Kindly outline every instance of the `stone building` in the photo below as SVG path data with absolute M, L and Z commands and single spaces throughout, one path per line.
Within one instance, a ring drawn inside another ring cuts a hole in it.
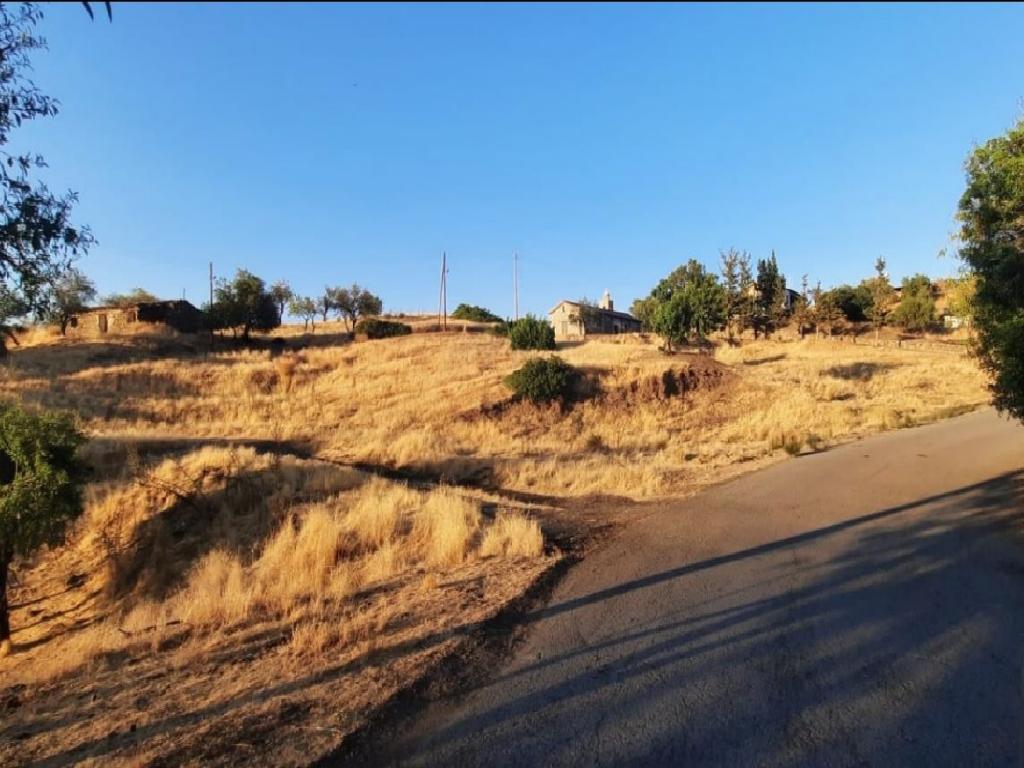
M 547 314 L 554 329 L 556 340 L 583 340 L 587 335 L 629 333 L 642 331 L 640 320 L 627 313 L 615 311 L 610 293 L 606 290 L 597 306 L 584 305 L 579 302 L 564 300 L 560 302 Z
M 101 336 L 106 334 L 128 333 L 145 329 L 146 325 L 166 327 L 182 333 L 194 333 L 203 329 L 203 313 L 187 300 L 166 300 L 168 301 L 142 302 L 121 306 L 111 306 L 90 308 L 71 317 L 67 327 L 67 334 L 74 336 Z

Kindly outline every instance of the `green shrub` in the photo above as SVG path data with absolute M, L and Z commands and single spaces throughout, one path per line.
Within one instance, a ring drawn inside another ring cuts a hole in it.
M 513 350 L 552 350 L 556 348 L 553 327 L 546 321 L 528 314 L 526 317 L 509 324 L 508 335 Z
M 501 318 L 496 315 L 485 308 L 477 306 L 460 303 L 451 315 L 455 319 L 479 322 L 492 322 L 496 323 L 501 322 Z
M 355 327 L 356 334 L 364 334 L 370 339 L 379 339 L 407 335 L 412 333 L 412 328 L 408 325 L 403 323 L 375 318 L 370 318 L 359 321 Z
M 75 453 L 86 438 L 77 428 L 71 416 L 65 414 L 28 412 L 15 404 L 0 404 L 0 657 L 9 649 L 10 631 L 7 595 L 7 574 L 16 556 L 28 557 L 42 545 L 55 545 L 61 542 L 66 528 L 82 511 L 82 487 L 85 470 Z
M 510 387 L 517 396 L 537 403 L 557 400 L 564 401 L 571 395 L 577 375 L 573 366 L 558 357 L 543 358 L 538 357 L 530 359 L 521 367 L 505 378 L 505 384 Z

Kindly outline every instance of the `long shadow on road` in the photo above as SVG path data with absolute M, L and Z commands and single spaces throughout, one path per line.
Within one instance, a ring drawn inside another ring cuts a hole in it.
M 1024 635 L 1024 552 L 1012 538 L 1020 523 L 1024 473 L 1017 472 L 751 548 L 679 567 L 546 607 L 528 616 L 537 625 L 578 612 L 607 612 L 610 599 L 646 589 L 688 590 L 688 577 L 755 559 L 758 563 L 744 573 L 757 584 L 751 599 L 742 588 L 638 627 L 617 613 L 601 614 L 615 630 L 595 642 L 582 642 L 529 663 L 514 664 L 468 696 L 463 709 L 414 741 L 380 749 L 377 762 L 422 765 L 532 764 L 759 765 L 1003 765 L 1017 760 L 1020 719 L 1021 639 Z M 800 554 L 829 537 L 843 538 L 835 555 L 822 562 Z

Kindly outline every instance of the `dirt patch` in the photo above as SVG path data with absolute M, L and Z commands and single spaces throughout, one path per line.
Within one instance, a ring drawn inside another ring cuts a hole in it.
M 730 367 L 708 357 L 699 357 L 681 366 L 668 368 L 660 373 L 640 377 L 624 385 L 606 385 L 611 372 L 604 368 L 588 367 L 579 369 L 572 397 L 564 401 L 545 403 L 534 403 L 514 397 L 486 404 L 461 414 L 460 419 L 467 422 L 480 419 L 520 421 L 538 425 L 550 424 L 560 419 L 580 403 L 587 402 L 616 407 L 663 401 L 704 391 L 717 390 L 737 377 Z
M 697 358 L 686 366 L 666 369 L 662 373 L 643 377 L 601 395 L 602 402 L 614 406 L 620 406 L 667 400 L 703 391 L 716 390 L 735 379 L 735 374 L 726 366 L 710 358 Z

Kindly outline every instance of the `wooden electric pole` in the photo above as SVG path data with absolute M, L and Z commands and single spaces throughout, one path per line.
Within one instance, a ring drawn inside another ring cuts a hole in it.
M 211 316 L 213 311 L 214 293 L 214 274 L 212 260 L 209 263 L 209 300 L 207 316 L 207 321 L 210 325 L 210 351 L 212 352 L 214 341 L 214 331 L 213 324 L 211 321 Z
M 519 296 L 518 287 L 518 256 L 517 252 L 514 252 L 514 267 L 513 271 L 514 285 L 514 319 L 519 320 L 519 304 L 518 300 Z
M 447 272 L 446 261 L 446 252 L 443 251 L 442 258 L 440 285 L 439 308 L 439 324 L 443 331 L 447 329 L 446 292 L 446 276 Z

